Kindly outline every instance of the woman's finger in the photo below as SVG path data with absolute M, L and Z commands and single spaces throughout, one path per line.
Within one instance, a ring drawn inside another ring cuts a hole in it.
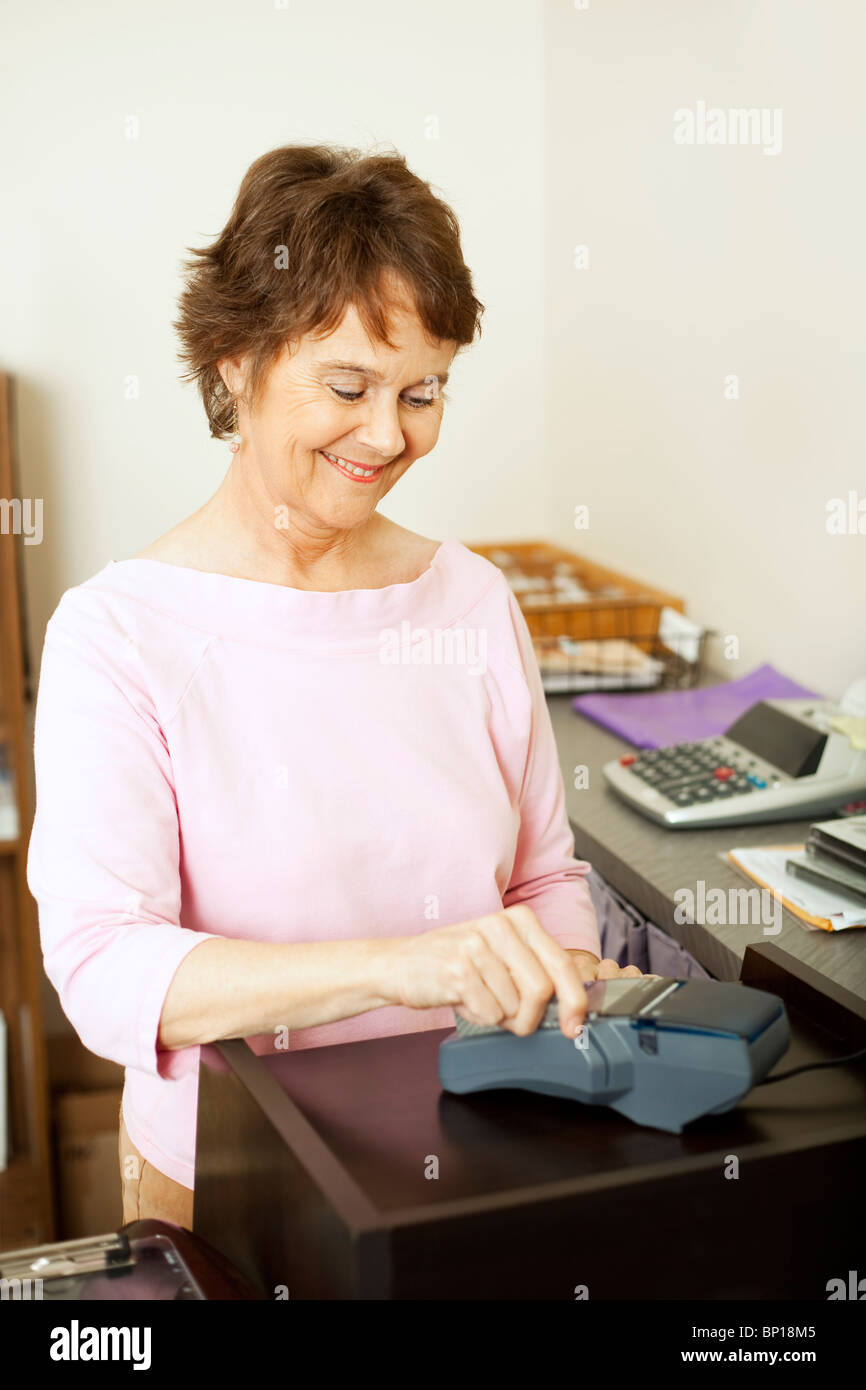
M 473 944 L 470 952 L 464 956 L 459 1001 L 453 1006 L 472 1022 L 488 1026 L 500 1023 L 503 1015 L 502 1007 L 494 993 L 488 987 L 475 962 L 474 957 L 483 955 L 483 943 Z
M 575 1025 L 584 1022 L 587 1006 L 587 999 L 577 961 L 546 932 L 532 910 L 523 905 L 504 910 L 513 923 L 518 934 L 525 939 L 529 947 L 541 962 L 547 974 L 552 981 L 557 998 L 560 1027 L 567 1037 L 573 1037 Z
M 483 931 L 490 949 L 506 966 L 519 994 L 518 1007 L 502 1024 L 519 1035 L 524 1035 L 535 1031 L 555 990 L 555 983 L 538 954 L 526 941 L 507 911 L 483 920 Z
M 585 1021 L 588 1004 L 584 981 L 576 962 L 551 938 L 551 943 L 557 951 L 561 951 L 561 959 L 551 959 L 547 964 L 547 969 L 554 979 L 559 1007 L 559 1020 L 561 1030 L 569 1037 L 574 1037 L 576 1029 Z M 594 982 L 595 977 L 591 977 L 586 983 L 590 984 Z
M 615 960 L 609 958 L 605 958 L 600 961 L 598 968 L 597 976 L 598 980 L 619 978 L 622 972 L 621 969 Z M 627 967 L 632 970 L 635 967 Z
M 500 1022 L 512 1018 L 518 1013 L 521 1000 L 517 985 L 504 961 L 482 940 L 481 944 L 472 950 L 472 960 L 484 984 L 501 1008 L 502 1014 Z

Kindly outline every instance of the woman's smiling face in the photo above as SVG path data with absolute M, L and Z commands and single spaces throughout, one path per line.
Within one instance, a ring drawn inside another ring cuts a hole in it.
M 444 409 L 441 392 L 457 347 L 453 342 L 431 344 L 414 309 L 401 300 L 392 312 L 389 334 L 396 348 L 370 340 L 355 308 L 350 305 L 338 327 L 325 338 L 303 337 L 293 353 L 287 348 L 271 370 L 252 418 L 240 406 L 239 432 L 243 440 L 238 460 L 257 469 L 269 498 L 317 528 L 351 530 L 369 520 L 379 503 L 414 462 L 434 449 Z

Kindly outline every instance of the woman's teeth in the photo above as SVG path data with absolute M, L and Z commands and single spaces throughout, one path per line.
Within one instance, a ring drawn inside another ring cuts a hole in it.
M 326 459 L 340 469 L 360 478 L 371 478 L 377 475 L 381 471 L 381 467 L 373 469 L 365 469 L 353 464 L 349 463 L 345 460 L 332 455 L 323 450 L 321 451 Z

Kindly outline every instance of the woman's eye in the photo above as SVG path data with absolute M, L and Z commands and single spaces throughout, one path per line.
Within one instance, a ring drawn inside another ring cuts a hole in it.
M 356 401 L 364 395 L 363 391 L 353 392 L 345 391 L 332 386 L 330 389 L 342 400 L 352 402 Z M 425 408 L 431 406 L 435 397 L 425 398 L 410 397 L 405 398 L 407 404 L 414 408 Z

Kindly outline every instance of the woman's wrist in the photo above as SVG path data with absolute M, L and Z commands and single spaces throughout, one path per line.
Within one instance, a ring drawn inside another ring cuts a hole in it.
M 396 949 L 403 944 L 405 938 L 368 938 L 363 941 L 365 960 L 363 973 L 367 989 L 371 997 L 375 1002 L 370 1006 L 374 1008 L 392 1006 L 400 1002 L 395 969 L 395 961 Z
M 370 964 L 369 987 L 381 1000 L 384 1006 L 403 1005 L 406 995 L 406 982 L 413 942 L 418 938 L 404 937 L 373 939 L 368 942 L 370 949 Z

